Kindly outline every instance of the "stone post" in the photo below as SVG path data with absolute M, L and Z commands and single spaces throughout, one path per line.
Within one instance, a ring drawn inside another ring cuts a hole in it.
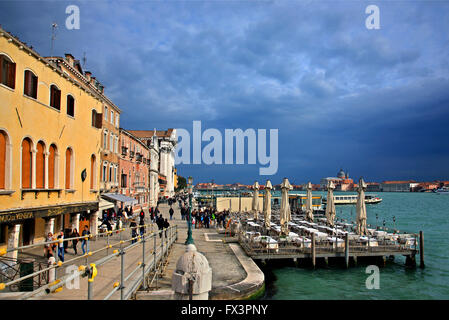
M 96 236 L 98 233 L 98 219 L 100 211 L 96 211 L 96 212 L 91 213 L 90 218 L 90 231 L 92 235 L 92 236 Z M 78 224 L 79 222 L 79 216 L 78 218 Z
M 21 226 L 20 224 L 15 224 L 15 225 L 9 228 L 8 237 L 8 249 L 18 247 L 19 245 L 20 230 Z M 7 252 L 6 256 L 13 259 L 17 259 L 18 255 L 18 251 Z
M 194 244 L 189 244 L 185 254 L 181 256 L 177 262 L 175 271 L 173 272 L 172 279 L 172 288 L 174 292 L 174 300 L 208 300 L 208 294 L 212 287 L 212 270 L 209 266 L 209 264 L 205 256 L 198 252 Z

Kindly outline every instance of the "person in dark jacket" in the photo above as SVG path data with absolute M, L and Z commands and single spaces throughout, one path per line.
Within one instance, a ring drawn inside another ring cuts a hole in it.
M 144 227 L 145 223 L 144 220 L 141 219 L 139 223 L 140 227 L 140 235 L 143 237 L 145 233 L 145 225 Z
M 73 247 L 74 251 L 74 254 L 77 255 L 77 247 L 78 239 L 73 239 L 72 242 Z M 70 236 L 72 238 L 80 237 L 80 235 L 77 230 L 78 229 L 74 228 Z
M 167 219 L 166 218 L 163 222 L 163 227 L 165 230 L 165 238 L 167 238 L 167 228 L 171 227 L 170 226 L 170 225 Z
M 131 232 L 131 236 L 132 238 L 136 238 L 137 236 L 137 225 L 134 219 L 132 219 L 130 224 Z M 133 239 L 131 242 L 132 244 L 138 241 L 136 240 L 138 239 Z
M 173 218 L 174 210 L 171 206 L 169 210 L 170 220 L 174 219 Z

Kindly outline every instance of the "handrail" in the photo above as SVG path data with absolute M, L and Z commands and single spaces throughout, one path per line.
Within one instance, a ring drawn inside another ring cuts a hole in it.
M 107 233 L 122 232 L 129 229 L 137 229 L 143 227 L 155 226 L 153 225 L 156 223 L 151 223 L 153 224 L 138 225 L 135 227 L 128 227 L 109 231 L 102 233 L 97 233 L 96 235 L 92 235 L 76 237 L 59 239 L 51 241 L 41 242 L 34 244 L 16 247 L 14 248 L 8 248 L 4 253 L 12 252 L 15 251 L 20 250 L 27 249 L 39 246 L 45 246 L 46 244 L 61 243 L 62 243 L 66 241 L 79 240 L 88 240 L 102 236 Z
M 8 282 L 6 283 L 0 283 L 0 288 L 2 289 L 45 272 L 62 267 L 62 266 L 79 259 L 87 257 L 99 252 L 130 241 L 137 240 L 137 242 L 121 249 L 122 252 L 133 248 L 147 238 L 154 237 L 162 232 L 165 232 L 174 228 L 177 233 L 177 226 L 176 225 L 156 232 L 146 229 L 141 238 L 141 235 L 117 242 L 112 244 L 108 244 L 101 248 L 94 251 L 90 251 L 87 253 L 64 262 L 60 261 L 56 264 L 30 274 Z M 41 292 L 46 289 L 51 289 L 51 291 L 63 286 L 68 281 L 74 278 L 70 276 L 63 281 L 60 278 L 58 283 L 54 282 L 43 286 L 34 291 L 24 296 L 26 298 Z M 107 256 L 97 260 L 95 264 L 99 266 L 105 263 L 114 257 L 116 257 L 119 253 L 114 250 L 113 254 Z M 135 229 L 144 227 L 154 226 L 147 224 L 134 227 L 123 228 L 117 231 L 122 232 L 127 229 Z M 43 245 L 51 243 L 60 242 L 60 240 L 36 244 L 37 245 Z M 106 232 L 108 237 L 113 234 L 114 230 Z M 86 236 L 73 238 L 73 239 L 86 238 Z M 13 248 L 9 251 L 20 250 L 17 248 Z M 76 275 L 79 276 L 80 272 Z

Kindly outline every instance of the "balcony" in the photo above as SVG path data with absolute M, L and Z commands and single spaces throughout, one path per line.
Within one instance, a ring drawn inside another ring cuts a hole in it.
M 130 151 L 130 155 L 129 156 L 130 158 L 134 158 L 135 151 L 134 153 L 134 151 Z
M 124 156 L 126 156 L 128 152 L 128 148 L 126 146 L 122 146 L 121 149 L 121 154 Z
M 145 184 L 142 182 L 135 182 L 133 183 L 134 191 L 138 193 L 142 193 L 146 192 Z
M 136 155 L 136 161 L 138 162 L 142 162 L 142 154 L 138 153 Z

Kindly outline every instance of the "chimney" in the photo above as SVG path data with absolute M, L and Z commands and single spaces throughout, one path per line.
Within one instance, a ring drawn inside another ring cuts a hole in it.
M 90 71 L 86 71 L 85 74 L 85 76 L 88 82 L 92 81 L 91 80 L 91 77 L 92 73 Z
M 65 53 L 65 58 L 70 66 L 73 67 L 74 65 L 74 59 L 73 55 L 72 55 L 69 53 Z
M 91 77 L 90 83 L 94 86 L 96 85 L 96 77 Z

